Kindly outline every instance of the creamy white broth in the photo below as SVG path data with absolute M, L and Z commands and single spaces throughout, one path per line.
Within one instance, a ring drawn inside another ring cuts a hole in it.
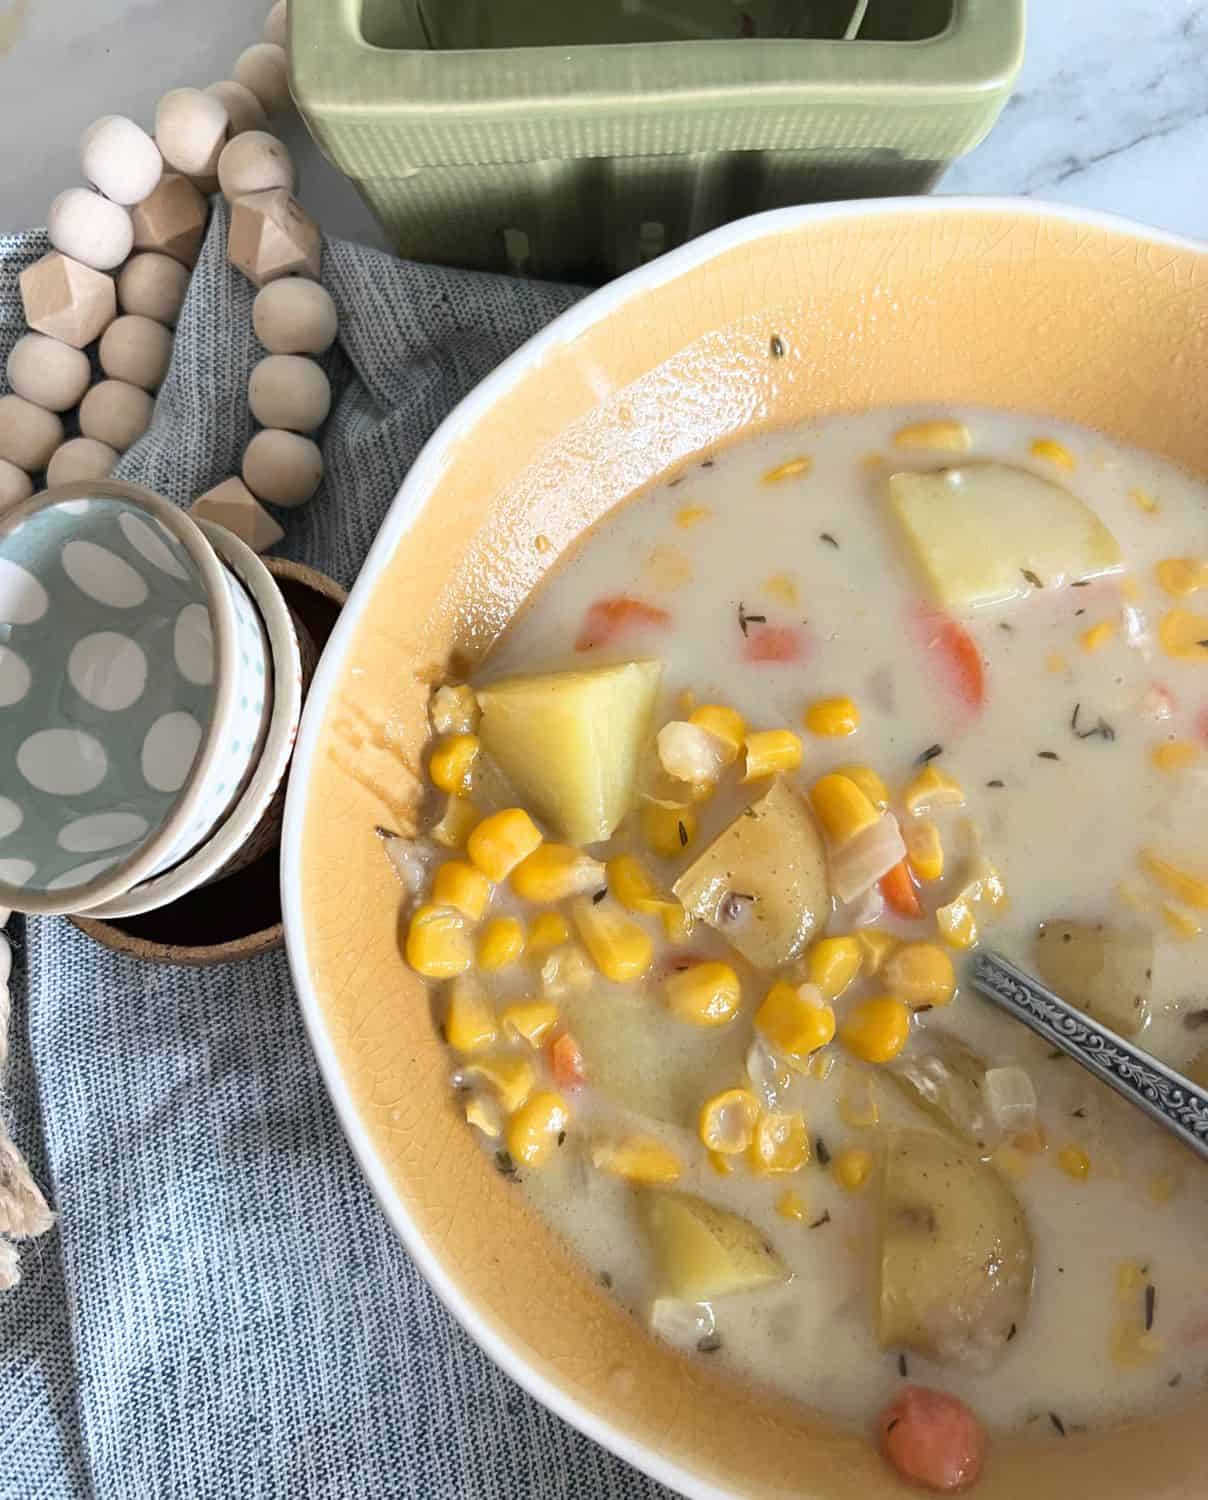
M 787 779 L 803 793 L 822 772 L 853 761 L 873 765 L 896 791 L 929 749 L 966 790 L 968 807 L 938 822 L 955 848 L 967 817 L 1006 882 L 1011 904 L 985 938 L 1027 965 L 1037 924 L 1056 917 L 1106 918 L 1154 927 L 1153 1016 L 1142 1043 L 1179 1064 L 1208 1042 L 1184 1017 L 1208 1005 L 1208 938 L 1178 939 L 1160 914 L 1165 898 L 1137 867 L 1144 846 L 1203 871 L 1208 809 L 1208 753 L 1203 744 L 1208 671 L 1202 661 L 1170 660 L 1154 637 L 1159 616 L 1177 605 L 1154 581 L 1159 559 L 1205 553 L 1208 492 L 1157 458 L 1116 448 L 1096 434 L 1031 417 L 970 409 L 942 413 L 965 421 L 974 439 L 970 455 L 894 448 L 891 435 L 907 421 L 936 414 L 896 410 L 836 419 L 736 445 L 616 510 L 561 560 L 491 653 L 479 680 L 645 657 L 665 663 L 658 723 L 677 716 L 680 693 L 737 707 L 752 728 L 792 728 L 803 736 L 805 763 Z M 906 1356 L 909 1377 L 960 1394 L 990 1424 L 1051 1432 L 1052 1412 L 1068 1428 L 1184 1400 L 1208 1374 L 1208 1276 L 1201 1255 L 1208 1231 L 1204 1168 L 1145 1119 L 962 986 L 952 1004 L 915 1020 L 959 1035 L 995 1066 L 1021 1062 L 1033 1076 L 1049 1147 L 1014 1184 L 1035 1239 L 1035 1285 L 1029 1314 L 993 1370 L 976 1374 Z M 517 1186 L 642 1320 L 653 1297 L 651 1267 L 626 1183 L 593 1170 L 586 1148 L 593 1126 L 628 1121 L 676 1146 L 686 1166 L 679 1186 L 744 1214 L 759 1226 L 793 1272 L 786 1285 L 718 1300 L 681 1337 L 716 1331 L 717 1349 L 700 1354 L 739 1378 L 767 1382 L 837 1416 L 865 1422 L 902 1381 L 899 1353 L 876 1345 L 876 1188 L 845 1193 L 819 1163 L 817 1145 L 876 1147 L 892 1123 L 936 1128 L 884 1081 L 876 1084 L 879 1125 L 855 1130 L 836 1116 L 836 1095 L 853 1074 L 842 1058 L 830 1079 L 797 1079 L 790 1107 L 803 1109 L 815 1147 L 812 1162 L 793 1176 L 718 1175 L 690 1129 L 633 1115 L 592 1082 L 574 1098 L 567 1148 Z M 1043 592 L 964 618 L 986 662 L 986 706 L 974 716 L 937 677 L 911 618 L 927 587 L 886 504 L 886 476 L 898 468 L 932 469 L 970 459 L 1003 459 L 1065 484 L 1116 534 L 1127 563 L 1123 576 Z M 684 1056 L 685 1096 L 697 1100 L 740 1082 L 753 1011 L 767 984 L 715 934 L 697 927 L 691 953 L 734 962 L 744 980 L 744 1009 L 725 1031 L 701 1033 L 657 1011 L 657 976 L 622 989 L 601 980 L 563 1004 L 568 1027 L 604 1006 L 616 1024 L 654 1025 L 662 1057 Z M 1120 1368 L 1111 1355 L 1119 1266 L 1135 1262 L 1155 1289 L 1151 1348 L 1136 1368 Z M 670 613 L 671 622 L 581 654 L 574 647 L 591 601 L 624 593 Z M 760 788 L 729 785 L 700 808 L 700 836 L 682 862 L 655 860 L 626 823 L 608 850 L 635 849 L 667 885 Z M 863 719 L 852 738 L 819 739 L 801 727 L 809 703 L 840 693 L 855 699 Z M 745 662 L 751 632 L 784 626 L 801 630 L 810 647 L 802 663 Z M 1176 773 L 1153 766 L 1152 747 L 1174 739 L 1200 743 L 1201 762 Z M 516 964 L 493 983 L 500 1000 L 534 993 L 533 970 Z M 1076 461 L 1069 473 L 1030 454 L 1033 438 L 1059 439 Z M 1056 1162 L 1066 1145 L 1087 1151 L 1091 1175 L 1076 1182 Z M 1111 641 L 1092 653 L 1078 637 L 1104 619 L 1117 626 Z M 805 1221 L 786 1220 L 775 1208 L 787 1188 L 803 1199 Z M 810 471 L 767 484 L 766 472 L 804 455 Z M 915 937 L 935 934 L 887 914 L 876 925 Z M 1076 737 L 1104 722 L 1113 736 Z

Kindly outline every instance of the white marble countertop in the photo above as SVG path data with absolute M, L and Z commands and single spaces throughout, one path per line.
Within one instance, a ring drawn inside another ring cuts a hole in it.
M 950 170 L 938 190 L 947 193 L 1018 193 L 1115 212 L 1191 236 L 1208 238 L 1208 196 L 1204 175 L 1208 147 L 1208 0 L 1032 0 L 1026 61 L 1014 96 L 988 140 Z M 101 113 L 122 111 L 149 124 L 158 95 L 174 85 L 204 84 L 227 75 L 234 56 L 259 35 L 266 0 L 0 0 L 0 137 L 5 143 L 0 199 L 0 229 L 41 225 L 50 196 L 79 179 L 75 145 L 81 129 Z M 381 243 L 375 224 L 350 185 L 322 160 L 296 123 L 288 134 L 302 170 L 302 198 L 330 232 Z

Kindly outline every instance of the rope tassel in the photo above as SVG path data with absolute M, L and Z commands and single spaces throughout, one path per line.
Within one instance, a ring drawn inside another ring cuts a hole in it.
M 0 1290 L 7 1290 L 20 1282 L 19 1253 L 12 1240 L 38 1237 L 53 1226 L 54 1216 L 21 1155 L 4 1126 L 0 1122 Z M 11 946 L 6 936 L 0 931 L 0 1070 L 4 1066 L 8 1051 L 8 1034 L 11 1000 L 8 982 L 11 969 Z

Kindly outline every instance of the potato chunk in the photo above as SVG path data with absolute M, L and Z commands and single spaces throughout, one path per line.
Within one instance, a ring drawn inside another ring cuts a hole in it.
M 479 689 L 478 698 L 482 716 L 478 730 L 482 745 L 530 807 L 573 844 L 589 844 L 609 838 L 630 809 L 641 749 L 647 739 L 662 668 L 660 662 L 640 661 L 597 668 L 506 679 Z
M 803 799 L 778 779 L 764 796 L 738 815 L 677 881 L 673 890 L 687 910 L 719 931 L 754 967 L 772 971 L 798 958 L 829 917 L 832 905 L 823 840 Z
M 750 1290 L 787 1279 L 787 1271 L 779 1256 L 753 1224 L 698 1197 L 676 1191 L 658 1190 L 641 1192 L 638 1207 L 655 1256 L 660 1294 L 691 1301 L 703 1301 Z
M 1108 924 L 1059 920 L 1047 922 L 1037 934 L 1034 946 L 1035 962 L 1043 980 L 1062 998 L 1125 1037 L 1137 1034 L 1149 1022 L 1154 948 L 1153 935 L 1141 928 L 1119 929 Z
M 1120 569 L 1123 555 L 1112 533 L 1082 501 L 1062 486 L 1011 465 L 987 461 L 927 472 L 898 472 L 889 478 L 889 500 L 931 583 L 936 600 L 946 606 L 965 609 L 1000 603 L 1025 595 L 1034 586 L 1052 588 Z
M 936 1132 L 898 1131 L 888 1143 L 882 1189 L 878 1339 L 884 1348 L 912 1350 L 939 1363 L 985 1369 L 992 1365 L 1026 1316 L 1033 1280 L 1032 1241 L 1021 1206 L 1008 1185 L 994 1169 L 982 1163 L 972 1148 Z

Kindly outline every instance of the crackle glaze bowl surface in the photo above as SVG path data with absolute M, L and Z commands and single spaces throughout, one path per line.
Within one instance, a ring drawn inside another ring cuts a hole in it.
M 305 712 L 286 815 L 283 894 L 291 958 L 306 1022 L 345 1129 L 390 1219 L 441 1298 L 495 1360 L 548 1406 L 640 1468 L 691 1496 L 866 1500 L 910 1494 L 883 1464 L 868 1436 L 769 1393 L 740 1387 L 656 1342 L 607 1295 L 491 1166 L 457 1113 L 423 983 L 405 968 L 399 951 L 399 890 L 373 829 L 414 827 L 429 688 L 454 659 L 475 664 L 565 548 L 612 507 L 704 450 L 815 416 L 909 403 L 948 401 L 1030 411 L 1096 428 L 1203 474 L 1208 470 L 1208 433 L 1199 378 L 1208 357 L 1208 254 L 1203 247 L 1100 216 L 1007 200 L 933 199 L 781 210 L 720 229 L 604 288 L 565 314 L 488 378 L 443 424 L 407 477 L 323 661 Z M 996 1438 L 978 1500 L 1188 1500 L 1203 1494 L 1208 1457 L 1208 1397 L 1178 1412 L 1060 1438 Z M 785 355 L 768 359 L 773 332 Z

